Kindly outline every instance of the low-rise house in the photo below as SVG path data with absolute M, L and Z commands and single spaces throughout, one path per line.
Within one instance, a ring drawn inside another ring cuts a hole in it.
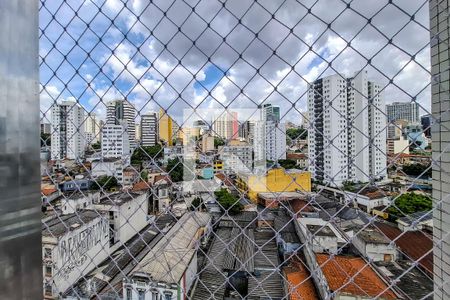
M 116 177 L 117 181 L 121 183 L 123 182 L 123 170 L 128 164 L 127 162 L 119 158 L 105 158 L 101 159 L 97 159 L 92 161 L 92 165 L 91 176 L 95 178 L 103 176 L 111 176 Z
M 424 211 L 422 212 L 417 212 L 401 218 L 397 219 L 397 224 L 399 229 L 404 232 L 406 231 L 427 230 L 432 232 L 433 224 L 433 215 L 432 211 Z
M 81 191 L 85 191 L 90 189 L 92 184 L 92 181 L 86 178 L 81 178 L 83 179 L 75 179 L 67 180 L 59 184 L 59 189 L 63 192 Z
M 41 197 L 42 205 L 47 205 L 51 203 L 53 201 L 57 199 L 61 196 L 61 191 L 58 189 L 53 185 L 47 185 L 41 187 Z
M 397 260 L 398 254 L 395 244 L 393 243 L 384 235 L 378 230 L 374 228 L 364 228 L 356 227 L 351 230 L 346 231 L 347 235 L 352 239 L 352 243 L 359 252 L 366 258 L 376 262 L 382 261 L 387 262 L 393 261 Z
M 134 183 L 136 183 L 140 178 L 139 179 L 140 173 L 133 167 L 127 167 L 123 170 L 122 185 L 122 186 L 126 188 L 128 187 L 132 187 Z
M 171 179 L 169 175 L 165 174 L 166 175 L 161 175 L 154 177 L 154 182 L 152 186 L 152 192 L 150 196 L 151 202 L 154 206 L 158 208 L 158 212 L 165 212 L 170 207 L 171 199 L 170 197 L 172 192 L 172 183 Z
M 285 206 L 292 202 L 296 200 L 306 200 L 309 193 L 303 192 L 297 192 L 262 192 L 257 194 L 257 203 L 265 207 L 272 208 L 277 208 L 280 206 Z
M 191 212 L 183 215 L 179 221 L 168 231 L 147 255 L 143 259 L 141 263 L 133 269 L 129 276 L 123 283 L 123 300 L 158 299 L 172 300 L 179 299 L 187 299 L 187 294 L 194 282 L 197 274 L 197 249 L 204 239 L 208 238 L 211 228 L 211 218 L 209 214 L 200 212 Z
M 62 197 L 60 204 L 61 212 L 64 215 L 71 214 L 81 210 L 90 208 L 92 204 L 99 201 L 100 197 L 100 192 L 78 192 Z
M 309 160 L 307 154 L 303 153 L 287 153 L 286 158 L 290 160 L 294 160 L 296 163 L 298 168 L 302 169 L 303 170 L 307 169 L 309 166 Z
M 109 231 L 108 222 L 106 218 L 98 212 L 85 210 L 72 214 L 61 216 L 57 216 L 45 222 L 42 226 L 43 267 L 44 285 L 44 299 L 60 299 L 59 296 L 67 290 L 81 278 L 90 272 L 110 254 L 109 249 Z
M 372 266 L 359 257 L 338 255 L 332 256 L 325 254 L 316 254 L 316 260 L 325 279 L 324 286 L 325 284 L 329 293 L 333 293 L 333 299 L 338 300 L 352 300 L 373 299 L 392 300 L 400 298 L 382 279 L 372 268 Z
M 338 249 L 347 243 L 345 239 L 339 231 L 329 222 L 323 220 L 319 218 L 298 218 L 297 220 L 300 229 L 307 245 L 311 249 L 316 253 L 332 253 L 337 254 Z

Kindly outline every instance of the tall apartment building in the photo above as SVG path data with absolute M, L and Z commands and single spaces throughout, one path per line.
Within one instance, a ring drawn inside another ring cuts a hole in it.
M 239 128 L 238 116 L 237 112 L 225 111 L 216 118 L 213 123 L 213 131 L 214 135 L 219 137 L 223 139 L 230 140 L 238 138 Z
M 450 152 L 448 148 L 450 140 L 449 130 L 450 126 L 450 115 L 448 109 L 450 103 L 449 94 L 450 90 L 449 75 L 450 77 L 449 62 L 450 27 L 449 22 L 448 13 L 450 9 L 450 5 L 448 1 L 433 0 L 429 1 L 430 15 L 431 47 L 431 73 L 433 79 L 431 88 L 432 98 L 431 104 L 433 117 L 436 120 L 440 120 L 432 127 L 433 177 L 433 191 L 432 195 L 433 203 L 433 227 L 434 246 L 433 250 L 434 296 L 435 300 L 450 299 L 450 246 L 448 233 L 450 232 L 450 184 L 449 164 L 450 158 Z
M 308 91 L 308 106 L 310 125 L 308 130 L 310 169 L 315 179 L 336 185 L 340 185 L 345 180 L 365 182 L 386 177 L 386 140 L 384 106 L 383 99 L 380 93 L 381 89 L 379 85 L 368 80 L 367 71 L 363 71 L 350 78 L 344 78 L 337 74 L 316 80 L 310 87 Z
M 106 125 L 124 125 L 128 134 L 130 149 L 134 149 L 136 146 L 135 135 L 136 125 L 135 127 L 136 109 L 126 100 L 114 100 L 107 103 Z
M 86 142 L 89 144 L 93 143 L 97 143 L 100 139 L 100 134 L 101 128 L 100 121 L 94 112 L 89 112 L 87 116 L 84 124 L 84 128 L 86 136 Z
M 176 137 L 173 133 L 173 121 L 171 117 L 162 109 L 160 109 L 159 114 L 159 137 L 161 141 L 162 141 L 169 146 L 173 146 L 173 141 Z
M 276 161 L 282 159 L 286 159 L 286 132 L 285 125 L 279 121 L 279 117 L 280 113 L 277 107 L 274 111 L 271 104 L 266 104 L 261 109 L 260 114 L 261 120 L 254 123 L 253 128 L 250 129 L 253 142 L 255 166 L 265 166 L 265 160 Z
M 432 136 L 431 133 L 431 128 L 434 123 L 434 120 L 432 115 L 431 114 L 428 114 L 421 116 L 421 122 L 423 130 L 424 133 L 426 137 L 430 138 Z
M 52 127 L 51 142 L 51 157 L 53 160 L 60 159 L 75 159 L 83 157 L 85 148 L 85 136 L 83 123 L 85 119 L 85 113 L 84 108 L 75 102 L 65 101 L 59 104 L 55 103 L 52 107 L 52 118 L 51 123 Z
M 151 112 L 141 116 L 141 138 L 140 138 L 142 147 L 143 146 L 154 146 L 158 143 L 159 139 L 158 120 L 158 116 L 156 112 Z
M 106 124 L 102 129 L 102 142 L 101 146 L 103 158 L 115 158 L 128 159 L 131 154 L 129 140 L 129 135 L 125 124 Z
M 280 121 L 280 108 L 279 106 L 275 106 L 271 104 L 264 104 L 261 111 L 262 114 L 261 119 L 264 120 L 269 120 L 273 119 L 275 121 Z
M 412 123 L 417 123 L 420 121 L 419 116 L 419 105 L 414 102 L 394 102 L 394 103 L 386 105 L 386 111 L 388 122 L 392 122 L 401 119 L 406 120 Z

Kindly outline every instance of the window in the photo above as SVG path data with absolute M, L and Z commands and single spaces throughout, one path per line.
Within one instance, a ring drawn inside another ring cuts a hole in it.
M 49 248 L 44 248 L 44 259 L 51 259 L 52 257 L 52 250 Z
M 145 300 L 145 291 L 143 290 L 139 290 L 138 293 L 138 300 Z
M 132 290 L 131 288 L 127 288 L 126 291 L 126 300 L 132 300 Z
M 47 265 L 46 267 L 45 265 L 45 276 L 50 277 L 52 276 L 52 266 Z

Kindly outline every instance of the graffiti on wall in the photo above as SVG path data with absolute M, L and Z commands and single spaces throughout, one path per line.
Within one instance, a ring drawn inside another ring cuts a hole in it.
M 75 269 L 84 265 L 85 261 L 92 259 L 87 254 L 90 249 L 101 243 L 108 240 L 108 221 L 104 219 L 100 219 L 100 221 L 89 226 L 82 230 L 78 230 L 60 240 L 58 245 L 62 266 L 59 273 L 66 278 Z M 92 254 L 96 256 L 96 253 Z

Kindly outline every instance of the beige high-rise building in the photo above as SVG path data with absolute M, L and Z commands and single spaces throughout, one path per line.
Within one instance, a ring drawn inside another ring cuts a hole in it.
M 94 112 L 90 112 L 87 116 L 84 125 L 85 129 L 84 127 L 86 138 L 86 143 L 88 144 L 92 144 L 96 143 L 101 140 L 100 130 L 101 128 L 100 121 Z
M 159 114 L 159 136 L 160 140 L 164 143 L 169 146 L 173 146 L 173 139 L 175 138 L 173 135 L 173 122 L 170 116 L 162 109 L 160 109 Z

